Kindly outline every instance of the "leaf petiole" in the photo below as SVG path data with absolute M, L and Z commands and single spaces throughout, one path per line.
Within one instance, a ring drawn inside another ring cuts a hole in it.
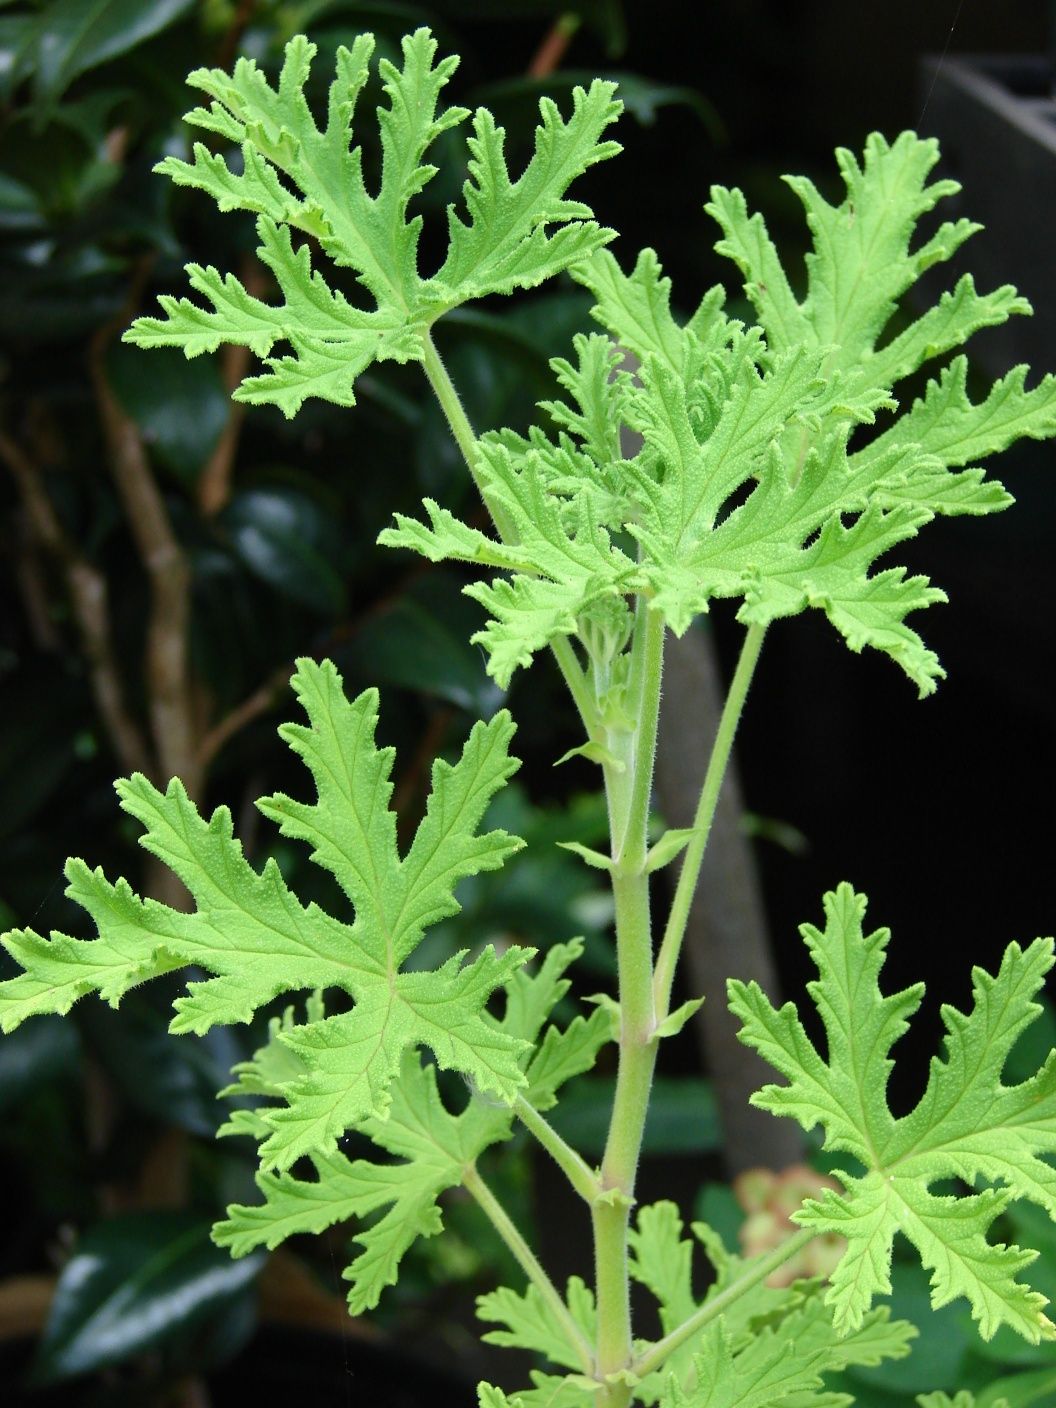
M 658 1341 L 646 1347 L 632 1364 L 632 1373 L 642 1377 L 662 1367 L 670 1355 L 743 1296 L 806 1247 L 818 1235 L 811 1229 L 800 1229 L 767 1255 L 752 1262 L 744 1274 L 703 1305 L 675 1329 Z
M 598 1176 L 575 1149 L 570 1146 L 545 1118 L 523 1095 L 518 1094 L 513 1105 L 514 1113 L 539 1143 L 551 1156 L 565 1174 L 573 1189 L 591 1206 L 602 1191 L 602 1185 Z
M 508 1214 L 481 1176 L 473 1164 L 463 1170 L 462 1184 L 482 1209 L 524 1272 L 539 1291 L 565 1332 L 569 1345 L 579 1357 L 583 1371 L 589 1375 L 593 1370 L 593 1354 L 591 1346 L 572 1316 L 563 1298 Z

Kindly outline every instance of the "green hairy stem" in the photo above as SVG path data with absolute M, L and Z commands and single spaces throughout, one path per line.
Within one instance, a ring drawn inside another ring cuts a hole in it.
M 576 1348 L 582 1370 L 588 1373 L 593 1362 L 592 1348 L 571 1316 L 561 1297 L 529 1246 L 498 1200 L 475 1169 L 466 1169 L 463 1175 L 463 1183 L 488 1217 L 530 1280 L 539 1290 L 547 1305 Z
M 632 1355 L 627 1244 L 629 1217 L 656 1056 L 651 924 L 646 856 L 649 809 L 660 701 L 664 628 L 661 615 L 644 611 L 639 626 L 642 640 L 636 694 L 638 722 L 618 771 L 607 765 L 604 772 L 613 847 L 611 879 L 615 906 L 620 1019 L 619 1058 L 615 1096 L 604 1156 L 591 1198 L 594 1236 L 598 1330 L 589 1364 L 603 1381 L 629 1367 Z M 476 440 L 459 397 L 430 337 L 426 334 L 423 367 L 478 488 L 484 488 L 475 471 Z M 553 1130 L 540 1137 L 541 1118 L 520 1098 L 514 1110 L 558 1162 L 579 1192 L 586 1186 L 581 1172 L 553 1145 Z M 554 651 L 574 698 L 583 676 L 566 643 L 558 638 Z M 621 1408 L 630 1401 L 627 1386 L 615 1383 L 598 1391 L 598 1408 Z M 502 540 L 516 542 L 515 528 L 498 510 L 492 516 Z M 512 1248 L 508 1229 L 497 1222 L 495 1199 L 487 1203 L 467 1184 Z M 548 1283 L 547 1299 L 557 1294 Z M 514 1251 L 527 1271 L 522 1252 Z
M 602 1196 L 593 1207 L 598 1325 L 597 1340 L 597 1372 L 603 1380 L 630 1366 L 632 1343 L 627 1260 L 628 1227 L 657 1051 L 649 883 L 646 867 L 648 818 L 659 714 L 665 622 L 657 612 L 639 611 L 636 629 L 641 632 L 641 649 L 633 658 L 641 680 L 632 680 L 637 709 L 629 763 L 624 773 L 614 775 L 611 765 L 604 768 L 613 847 L 611 879 L 615 906 L 620 1025 L 616 1089 L 601 1169 Z M 628 1400 L 625 1385 L 614 1384 L 599 1393 L 598 1403 L 617 1406 Z M 630 788 L 620 784 L 629 776 Z
M 335 666 L 303 658 L 292 679 L 301 714 L 279 732 L 310 772 L 316 800 L 263 797 L 262 814 L 336 879 L 351 903 L 351 923 L 298 900 L 272 860 L 259 872 L 247 863 L 225 807 L 204 817 L 176 779 L 162 792 L 140 774 L 117 783 L 121 806 L 143 827 L 142 843 L 186 884 L 195 908 L 176 912 L 71 859 L 68 894 L 95 922 L 94 938 L 14 929 L 2 939 L 20 972 L 0 985 L 2 1030 L 95 993 L 113 1005 L 142 981 L 194 965 L 171 1022 L 175 1034 L 258 1020 L 268 1040 L 233 1072 L 241 1100 L 221 1134 L 256 1141 L 258 1201 L 232 1205 L 212 1235 L 235 1256 L 350 1222 L 349 1309 L 358 1316 L 378 1305 L 416 1241 L 442 1232 L 449 1191 L 462 1186 L 493 1224 L 527 1281 L 479 1297 L 487 1341 L 533 1352 L 532 1383 L 512 1393 L 481 1383 L 480 1408 L 832 1408 L 852 1402 L 840 1373 L 909 1354 L 915 1327 L 890 1316 L 892 1241 L 901 1233 L 930 1275 L 933 1306 L 965 1302 L 984 1339 L 1009 1329 L 1031 1344 L 1056 1336 L 1044 1296 L 1023 1277 L 1035 1254 L 994 1236 L 993 1223 L 1019 1198 L 1056 1217 L 1056 1053 L 1020 1084 L 1003 1083 L 1009 1051 L 1040 1011 L 1036 997 L 1054 960 L 1051 940 L 1009 945 L 996 974 L 974 969 L 971 1010 L 942 1009 L 946 1035 L 917 1108 L 897 1117 L 886 1104 L 893 1048 L 921 1002 L 922 986 L 886 993 L 880 985 L 889 932 L 865 929 L 866 898 L 844 883 L 822 898 L 823 924 L 800 929 L 818 976 L 808 988 L 826 1037 L 819 1050 L 793 1002 L 776 1009 L 757 984 L 731 980 L 727 996 L 742 1036 L 778 1073 L 752 1103 L 819 1133 L 829 1178 L 792 1213 L 793 1233 L 751 1256 L 664 1200 L 642 1206 L 636 1186 L 657 1059 L 701 1003 L 673 1005 L 682 941 L 725 774 L 765 636 L 783 618 L 820 610 L 851 650 L 883 653 L 927 696 L 944 670 L 906 618 L 945 597 L 926 577 L 877 563 L 939 516 L 997 513 L 1012 500 L 977 464 L 1017 440 L 1056 435 L 1056 380 L 1015 369 L 972 401 L 962 346 L 976 330 L 1031 311 L 1010 286 L 980 294 L 967 274 L 924 312 L 902 300 L 924 271 L 950 258 L 976 227 L 957 219 L 920 242 L 916 222 L 957 187 L 932 177 L 938 147 L 908 132 L 836 154 L 846 196 L 832 205 L 804 178 L 789 178 L 813 236 L 804 278 L 788 275 L 763 223 L 739 191 L 714 187 L 706 208 L 756 319 L 750 326 L 726 315 L 721 287 L 681 314 L 651 249 L 626 270 L 607 248 L 615 235 L 566 192 L 585 170 L 620 150 L 607 134 L 621 107 L 612 82 L 575 89 L 568 114 L 544 99 L 533 154 L 513 177 L 493 116 L 440 102 L 456 67 L 423 28 L 403 40 L 402 64 L 383 62 L 377 116 L 359 111 L 375 44 L 368 34 L 339 49 L 323 122 L 304 97 L 315 46 L 294 38 L 275 83 L 251 60 L 189 76 L 206 100 L 187 117 L 211 139 L 160 171 L 253 219 L 277 301 L 266 302 L 215 269 L 187 266 L 194 299 L 166 297 L 125 334 L 138 347 L 178 347 L 189 357 L 239 344 L 263 360 L 234 395 L 294 415 L 310 396 L 353 407 L 357 377 L 376 362 L 419 362 L 493 523 L 488 532 L 430 499 L 380 532 L 379 543 L 472 568 L 485 668 L 503 691 L 548 648 L 583 727 L 578 753 L 599 767 L 610 831 L 607 851 L 566 843 L 612 885 L 618 989 L 585 1006 L 567 1001 L 581 940 L 455 953 L 435 968 L 409 962 L 432 926 L 459 913 L 459 882 L 515 862 L 521 839 L 487 825 L 488 805 L 518 767 L 508 711 L 471 726 L 458 758 L 436 761 L 426 811 L 410 846 L 401 847 L 391 804 L 393 749 L 377 747 L 378 692 L 348 698 Z M 564 272 L 590 292 L 597 331 L 575 335 L 569 358 L 554 358 L 555 395 L 530 431 L 474 430 L 432 336 L 446 312 L 480 298 L 531 289 Z M 649 835 L 666 634 L 688 631 L 716 600 L 731 600 L 745 632 L 691 827 Z M 593 1229 L 594 1277 L 558 1287 L 482 1172 L 517 1124 L 556 1162 Z M 428 159 L 439 136 L 468 123 L 466 183 L 448 215 L 448 252 L 433 275 L 420 272 L 414 199 L 437 172 Z M 596 1168 L 546 1114 L 599 1058 L 615 1064 L 615 1089 L 602 1159 Z M 661 1333 L 644 1341 L 632 1318 L 632 1283 L 655 1300 Z M 827 1276 L 802 1272 L 815 1238 L 842 1249 Z M 356 276 L 355 299 L 327 283 L 328 260 Z M 381 149 L 376 189 L 366 187 L 360 142 Z M 443 1072 L 458 1072 L 472 1094 L 455 1112 Z M 660 870 L 682 856 L 666 916 Z M 702 1294 L 692 1272 L 698 1248 L 712 1271 Z M 923 393 L 910 402 L 902 384 L 925 369 Z M 368 1155 L 343 1152 L 349 1130 Z

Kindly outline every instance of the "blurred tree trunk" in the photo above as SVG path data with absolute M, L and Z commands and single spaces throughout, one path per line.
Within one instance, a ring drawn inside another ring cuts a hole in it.
M 780 1169 L 803 1159 L 803 1144 L 797 1128 L 749 1105 L 749 1096 L 774 1075 L 761 1057 L 736 1039 L 738 1025 L 726 1006 L 726 979 L 756 980 L 775 1002 L 780 999 L 751 845 L 740 829 L 743 802 L 734 758 L 725 778 L 688 923 L 684 951 L 689 994 L 707 999 L 695 1022 L 702 1054 L 713 1081 L 725 1137 L 725 1162 L 730 1176 L 754 1165 Z M 664 686 L 656 774 L 657 804 L 669 827 L 691 826 L 723 702 L 723 691 L 711 638 L 705 629 L 695 628 L 679 639 L 669 635 L 665 658 Z

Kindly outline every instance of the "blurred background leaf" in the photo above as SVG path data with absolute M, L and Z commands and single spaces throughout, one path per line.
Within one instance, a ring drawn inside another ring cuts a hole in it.
M 193 10 L 195 0 L 154 0 L 147 6 L 139 0 L 59 0 L 40 9 L 35 25 L 27 26 L 18 46 L 15 68 L 15 78 L 21 78 L 23 69 L 33 75 L 33 94 L 37 104 L 46 105 L 56 102 L 76 78 L 108 60 L 124 54 Z
M 657 1077 L 653 1090 L 643 1144 L 643 1155 L 655 1157 L 710 1154 L 719 1149 L 722 1141 L 713 1092 L 707 1080 L 688 1078 L 676 1079 Z M 551 1114 L 551 1123 L 588 1158 L 600 1163 L 607 1135 L 607 1119 L 615 1088 L 615 1078 L 584 1076 L 572 1084 L 567 1095 Z
M 37 1385 L 80 1376 L 120 1363 L 146 1351 L 162 1352 L 184 1372 L 204 1367 L 234 1355 L 252 1332 L 253 1320 L 249 1287 L 260 1270 L 264 1256 L 255 1254 L 236 1262 L 209 1240 L 210 1220 L 187 1213 L 155 1211 L 111 1219 L 86 1229 L 58 1279 L 49 1317 L 37 1350 L 32 1376 Z

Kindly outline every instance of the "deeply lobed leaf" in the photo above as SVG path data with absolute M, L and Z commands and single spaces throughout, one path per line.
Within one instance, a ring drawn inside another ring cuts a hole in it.
M 546 1357 L 550 1362 L 575 1372 L 581 1368 L 581 1359 L 565 1328 L 534 1285 L 529 1284 L 522 1294 L 503 1287 L 477 1298 L 477 1316 L 486 1322 L 497 1322 L 506 1328 L 488 1331 L 482 1338 L 486 1342 L 509 1348 L 521 1348 Z M 593 1293 L 580 1277 L 572 1276 L 568 1281 L 565 1300 L 572 1321 L 582 1333 L 584 1344 L 591 1345 L 596 1338 L 596 1311 Z
M 304 96 L 316 47 L 301 35 L 289 41 L 277 85 L 273 87 L 253 59 L 239 58 L 230 76 L 221 70 L 197 69 L 188 79 L 212 101 L 187 113 L 187 121 L 241 148 L 241 173 L 202 143 L 195 143 L 192 162 L 169 156 L 156 169 L 178 183 L 212 195 L 222 211 L 245 210 L 256 214 L 260 256 L 285 300 L 276 306 L 250 295 L 234 275 L 189 265 L 191 285 L 212 307 L 169 297 L 160 299 L 164 317 L 140 317 L 125 337 L 140 346 L 180 346 L 189 358 L 228 342 L 246 346 L 266 360 L 267 371 L 247 377 L 234 395 L 245 402 L 274 404 L 291 417 L 310 395 L 351 406 L 357 376 L 376 360 L 420 360 L 430 325 L 443 313 L 475 298 L 535 286 L 602 247 L 614 233 L 599 226 L 585 205 L 565 198 L 569 185 L 589 167 L 620 150 L 602 135 L 621 110 L 613 84 L 600 80 L 574 91 L 572 112 L 566 121 L 548 98 L 543 100 L 533 156 L 516 181 L 508 177 L 503 130 L 483 108 L 474 113 L 464 215 L 449 207 L 447 257 L 434 276 L 422 276 L 417 257 L 423 217 L 411 213 L 412 202 L 437 172 L 427 155 L 438 138 L 470 117 L 466 108 L 441 106 L 441 96 L 459 61 L 453 56 L 436 61 L 436 42 L 424 27 L 403 39 L 401 68 L 383 59 L 379 65 L 385 100 L 379 110 L 381 181 L 372 193 L 364 178 L 362 146 L 350 146 L 356 106 L 370 73 L 374 36 L 361 34 L 350 47 L 338 47 L 324 125 L 318 125 Z M 353 271 L 370 305 L 355 306 L 312 271 L 306 238 L 312 238 L 336 265 Z M 285 356 L 270 356 L 276 344 L 291 349 Z
M 694 1360 L 694 1384 L 687 1391 L 673 1375 L 660 1402 L 662 1408 L 794 1408 L 809 1408 L 813 1405 L 850 1405 L 852 1400 L 846 1395 L 823 1392 L 824 1376 L 852 1365 L 873 1367 L 888 1358 L 903 1358 L 909 1351 L 910 1326 L 903 1322 L 889 1322 L 886 1307 L 869 1315 L 851 1336 L 841 1337 L 820 1294 L 814 1292 L 775 1325 L 760 1328 L 738 1348 L 720 1317 L 709 1325 L 700 1339 L 700 1352 Z
M 503 683 L 556 635 L 576 636 L 590 654 L 586 622 L 597 606 L 638 593 L 679 634 L 718 597 L 740 599 L 740 619 L 762 625 L 809 608 L 822 609 L 853 651 L 869 646 L 892 656 L 925 695 L 943 674 L 937 659 L 907 622 L 910 613 L 946 598 L 927 578 L 874 564 L 938 514 L 988 514 L 1008 506 L 1011 497 L 972 463 L 1022 438 L 1056 434 L 1056 378 L 1027 391 L 1023 367 L 999 381 L 980 404 L 967 399 L 965 359 L 956 357 L 910 409 L 898 413 L 897 384 L 929 360 L 960 346 L 977 330 L 1031 310 L 1009 287 L 980 296 L 969 276 L 894 337 L 887 330 L 901 300 L 925 269 L 946 258 L 977 228 L 964 220 L 946 225 L 918 248 L 911 247 L 918 220 L 955 186 L 927 180 L 939 154 L 935 143 L 905 132 L 892 145 L 873 135 L 860 162 L 845 150 L 836 154 L 848 195 L 830 206 L 807 181 L 794 180 L 814 241 L 804 298 L 798 299 L 762 223 L 737 192 L 715 188 L 708 209 L 724 230 L 718 249 L 738 263 L 760 324 L 747 330 L 724 314 L 722 289 L 709 290 L 688 322 L 678 321 L 654 252 L 644 250 L 630 275 L 603 249 L 573 270 L 595 297 L 594 317 L 639 363 L 633 379 L 599 337 L 576 339 L 576 362 L 553 363 L 569 402 L 544 402 L 558 434 L 485 436 L 478 447 L 486 496 L 516 528 L 517 547 L 503 546 L 428 502 L 429 527 L 402 516 L 381 542 L 492 567 L 509 576 L 468 589 L 491 617 L 477 638 L 489 654 L 489 670 Z M 620 426 L 643 437 L 640 452 L 625 460 Z
M 987 1339 L 1004 1323 L 1032 1342 L 1053 1334 L 1043 1296 L 1017 1279 L 1037 1253 L 989 1242 L 987 1232 L 1012 1198 L 1028 1198 L 1056 1217 L 1056 1174 L 1047 1158 L 1056 1152 L 1056 1052 L 1030 1080 L 1011 1087 L 1002 1084 L 1002 1072 L 1013 1043 L 1042 1009 L 1033 1001 L 1054 961 L 1052 940 L 1037 940 L 1025 950 L 1012 943 L 995 976 L 973 968 L 974 1005 L 968 1014 L 944 1004 L 945 1056 L 933 1058 L 926 1092 L 912 1113 L 897 1119 L 888 1108 L 885 1091 L 892 1066 L 890 1051 L 921 1002 L 922 984 L 885 997 L 878 988 L 888 931 L 863 932 L 865 899 L 843 884 L 825 898 L 826 927 L 801 930 L 820 974 L 808 987 L 824 1023 L 828 1052 L 824 1059 L 810 1040 L 791 1002 L 777 1011 L 754 983 L 730 982 L 730 1009 L 743 1021 L 741 1039 L 758 1050 L 788 1081 L 756 1092 L 753 1104 L 795 1118 L 805 1129 L 821 1124 L 827 1149 L 853 1154 L 866 1172 L 840 1171 L 844 1193 L 828 1190 L 794 1216 L 801 1225 L 845 1236 L 849 1247 L 834 1273 L 827 1297 L 839 1330 L 858 1327 L 875 1295 L 889 1293 L 892 1243 L 897 1232 L 913 1243 L 932 1276 L 932 1302 L 937 1308 L 963 1295 Z M 929 1185 L 953 1176 L 973 1186 L 979 1178 L 997 1186 L 958 1195 L 933 1193 Z
M 343 1274 L 351 1283 L 348 1302 L 354 1315 L 375 1306 L 384 1287 L 396 1281 L 400 1260 L 416 1239 L 437 1234 L 442 1228 L 441 1194 L 458 1183 L 487 1147 L 510 1137 L 513 1117 L 509 1106 L 474 1097 L 460 1114 L 451 1114 L 437 1088 L 435 1069 L 407 1051 L 391 1088 L 391 1102 L 384 1120 L 370 1116 L 358 1126 L 379 1149 L 395 1157 L 396 1162 L 347 1158 L 343 1153 L 310 1153 L 316 1176 L 310 1180 L 287 1173 L 261 1172 L 256 1179 L 265 1201 L 257 1205 L 232 1206 L 214 1230 L 214 1239 L 240 1257 L 263 1244 L 272 1249 L 294 1233 L 322 1231 L 327 1226 L 384 1211 L 368 1228 L 357 1230 L 355 1239 L 362 1249 Z M 539 1110 L 547 1109 L 565 1081 L 593 1066 L 599 1047 L 611 1037 L 608 1015 L 596 1009 L 588 1018 L 577 1016 L 564 1028 L 546 1024 L 548 1016 L 570 987 L 563 973 L 582 951 L 581 940 L 553 946 L 535 973 L 520 969 L 510 981 L 504 1018 L 493 1023 L 496 1032 L 520 1046 L 525 1098 Z M 303 1051 L 288 1039 L 298 1031 L 288 1014 L 285 1024 L 273 1024 L 272 1041 L 239 1072 L 238 1092 L 282 1096 L 290 1082 L 289 1057 L 305 1070 Z M 265 1115 L 238 1110 L 223 1132 L 266 1137 L 271 1130 Z M 277 1082 L 269 1075 L 277 1054 L 282 1062 Z
M 917 1331 L 905 1321 L 891 1321 L 885 1307 L 865 1318 L 852 1337 L 839 1337 L 830 1311 L 822 1304 L 819 1283 L 802 1281 L 781 1289 L 761 1284 L 733 1303 L 716 1321 L 686 1340 L 668 1356 L 662 1369 L 650 1373 L 636 1387 L 636 1397 L 645 1404 L 684 1405 L 679 1393 L 689 1394 L 684 1403 L 703 1408 L 745 1402 L 804 1408 L 822 1384 L 824 1374 L 852 1364 L 874 1364 L 885 1358 L 904 1358 Z M 641 1209 L 631 1239 L 631 1275 L 656 1297 L 663 1334 L 671 1333 L 750 1270 L 750 1262 L 729 1252 L 712 1228 L 696 1222 L 691 1231 L 704 1248 L 717 1275 L 699 1303 L 693 1291 L 693 1242 L 682 1237 L 682 1222 L 675 1204 L 662 1202 Z M 787 1346 L 802 1339 L 811 1346 L 801 1362 L 789 1367 Z M 701 1360 L 716 1361 L 723 1369 L 701 1371 Z M 834 1395 L 832 1404 L 850 1402 L 841 1395 Z
M 807 1408 L 849 1408 L 850 1399 L 843 1394 L 819 1393 L 825 1376 L 853 1364 L 873 1366 L 885 1359 L 905 1357 L 916 1331 L 905 1321 L 891 1321 L 886 1307 L 872 1311 L 851 1334 L 838 1334 L 818 1282 L 806 1281 L 781 1289 L 758 1285 L 674 1350 L 661 1368 L 633 1381 L 632 1401 L 667 1408 Z M 692 1228 L 718 1275 L 700 1302 L 693 1293 L 693 1242 L 682 1238 L 682 1222 L 674 1203 L 662 1202 L 641 1208 L 630 1236 L 630 1272 L 657 1300 L 662 1331 L 668 1335 L 750 1270 L 750 1265 L 727 1251 L 713 1229 L 699 1223 Z M 484 1337 L 503 1346 L 527 1349 L 570 1371 L 564 1379 L 547 1371 L 533 1373 L 534 1388 L 507 1400 L 512 1408 L 540 1408 L 547 1403 L 588 1404 L 590 1384 L 577 1370 L 581 1361 L 564 1325 L 533 1285 L 521 1295 L 505 1288 L 479 1298 L 478 1315 L 505 1327 Z M 566 1303 L 570 1318 L 589 1341 L 595 1333 L 594 1295 L 574 1276 L 568 1283 Z M 788 1354 L 790 1341 L 798 1346 L 795 1357 Z
M 488 1019 L 484 1007 L 493 991 L 509 982 L 531 951 L 512 947 L 500 955 L 489 946 L 469 963 L 458 953 L 436 971 L 400 971 L 429 926 L 459 910 L 453 891 L 460 878 L 499 867 L 522 843 L 502 831 L 477 832 L 489 800 L 519 765 L 507 753 L 514 726 L 505 710 L 473 728 L 457 764 L 436 763 L 425 817 L 406 856 L 400 858 L 390 803 L 392 750 L 376 747 L 377 693 L 371 689 L 349 702 L 333 664 L 301 660 L 292 682 L 310 723 L 280 730 L 314 775 L 318 801 L 307 805 L 279 793 L 258 804 L 284 834 L 308 842 L 315 861 L 331 870 L 355 908 L 355 923 L 347 924 L 295 899 L 272 860 L 259 873 L 250 866 L 233 834 L 230 812 L 221 807 L 206 822 L 176 780 L 162 795 L 141 775 L 117 784 L 123 808 L 147 828 L 142 843 L 183 879 L 197 906 L 190 914 L 136 896 L 123 879 L 113 884 L 78 860 L 68 862 L 69 895 L 91 913 L 100 934 L 90 941 L 17 929 L 3 941 L 25 972 L 0 985 L 0 1024 L 7 1031 L 35 1012 L 66 1011 L 79 996 L 95 990 L 113 1005 L 139 981 L 193 963 L 215 976 L 188 984 L 187 995 L 176 1000 L 172 1031 L 203 1033 L 216 1024 L 244 1022 L 280 992 L 336 987 L 353 1000 L 351 1011 L 280 1032 L 279 1041 L 298 1061 L 282 1090 L 286 1104 L 264 1116 L 268 1132 L 261 1152 L 267 1166 L 286 1167 L 304 1152 L 333 1150 L 342 1131 L 368 1117 L 384 1118 L 405 1050 L 425 1044 L 441 1065 L 464 1072 L 481 1088 L 508 1102 L 528 1081 L 519 1062 L 527 1044 Z

